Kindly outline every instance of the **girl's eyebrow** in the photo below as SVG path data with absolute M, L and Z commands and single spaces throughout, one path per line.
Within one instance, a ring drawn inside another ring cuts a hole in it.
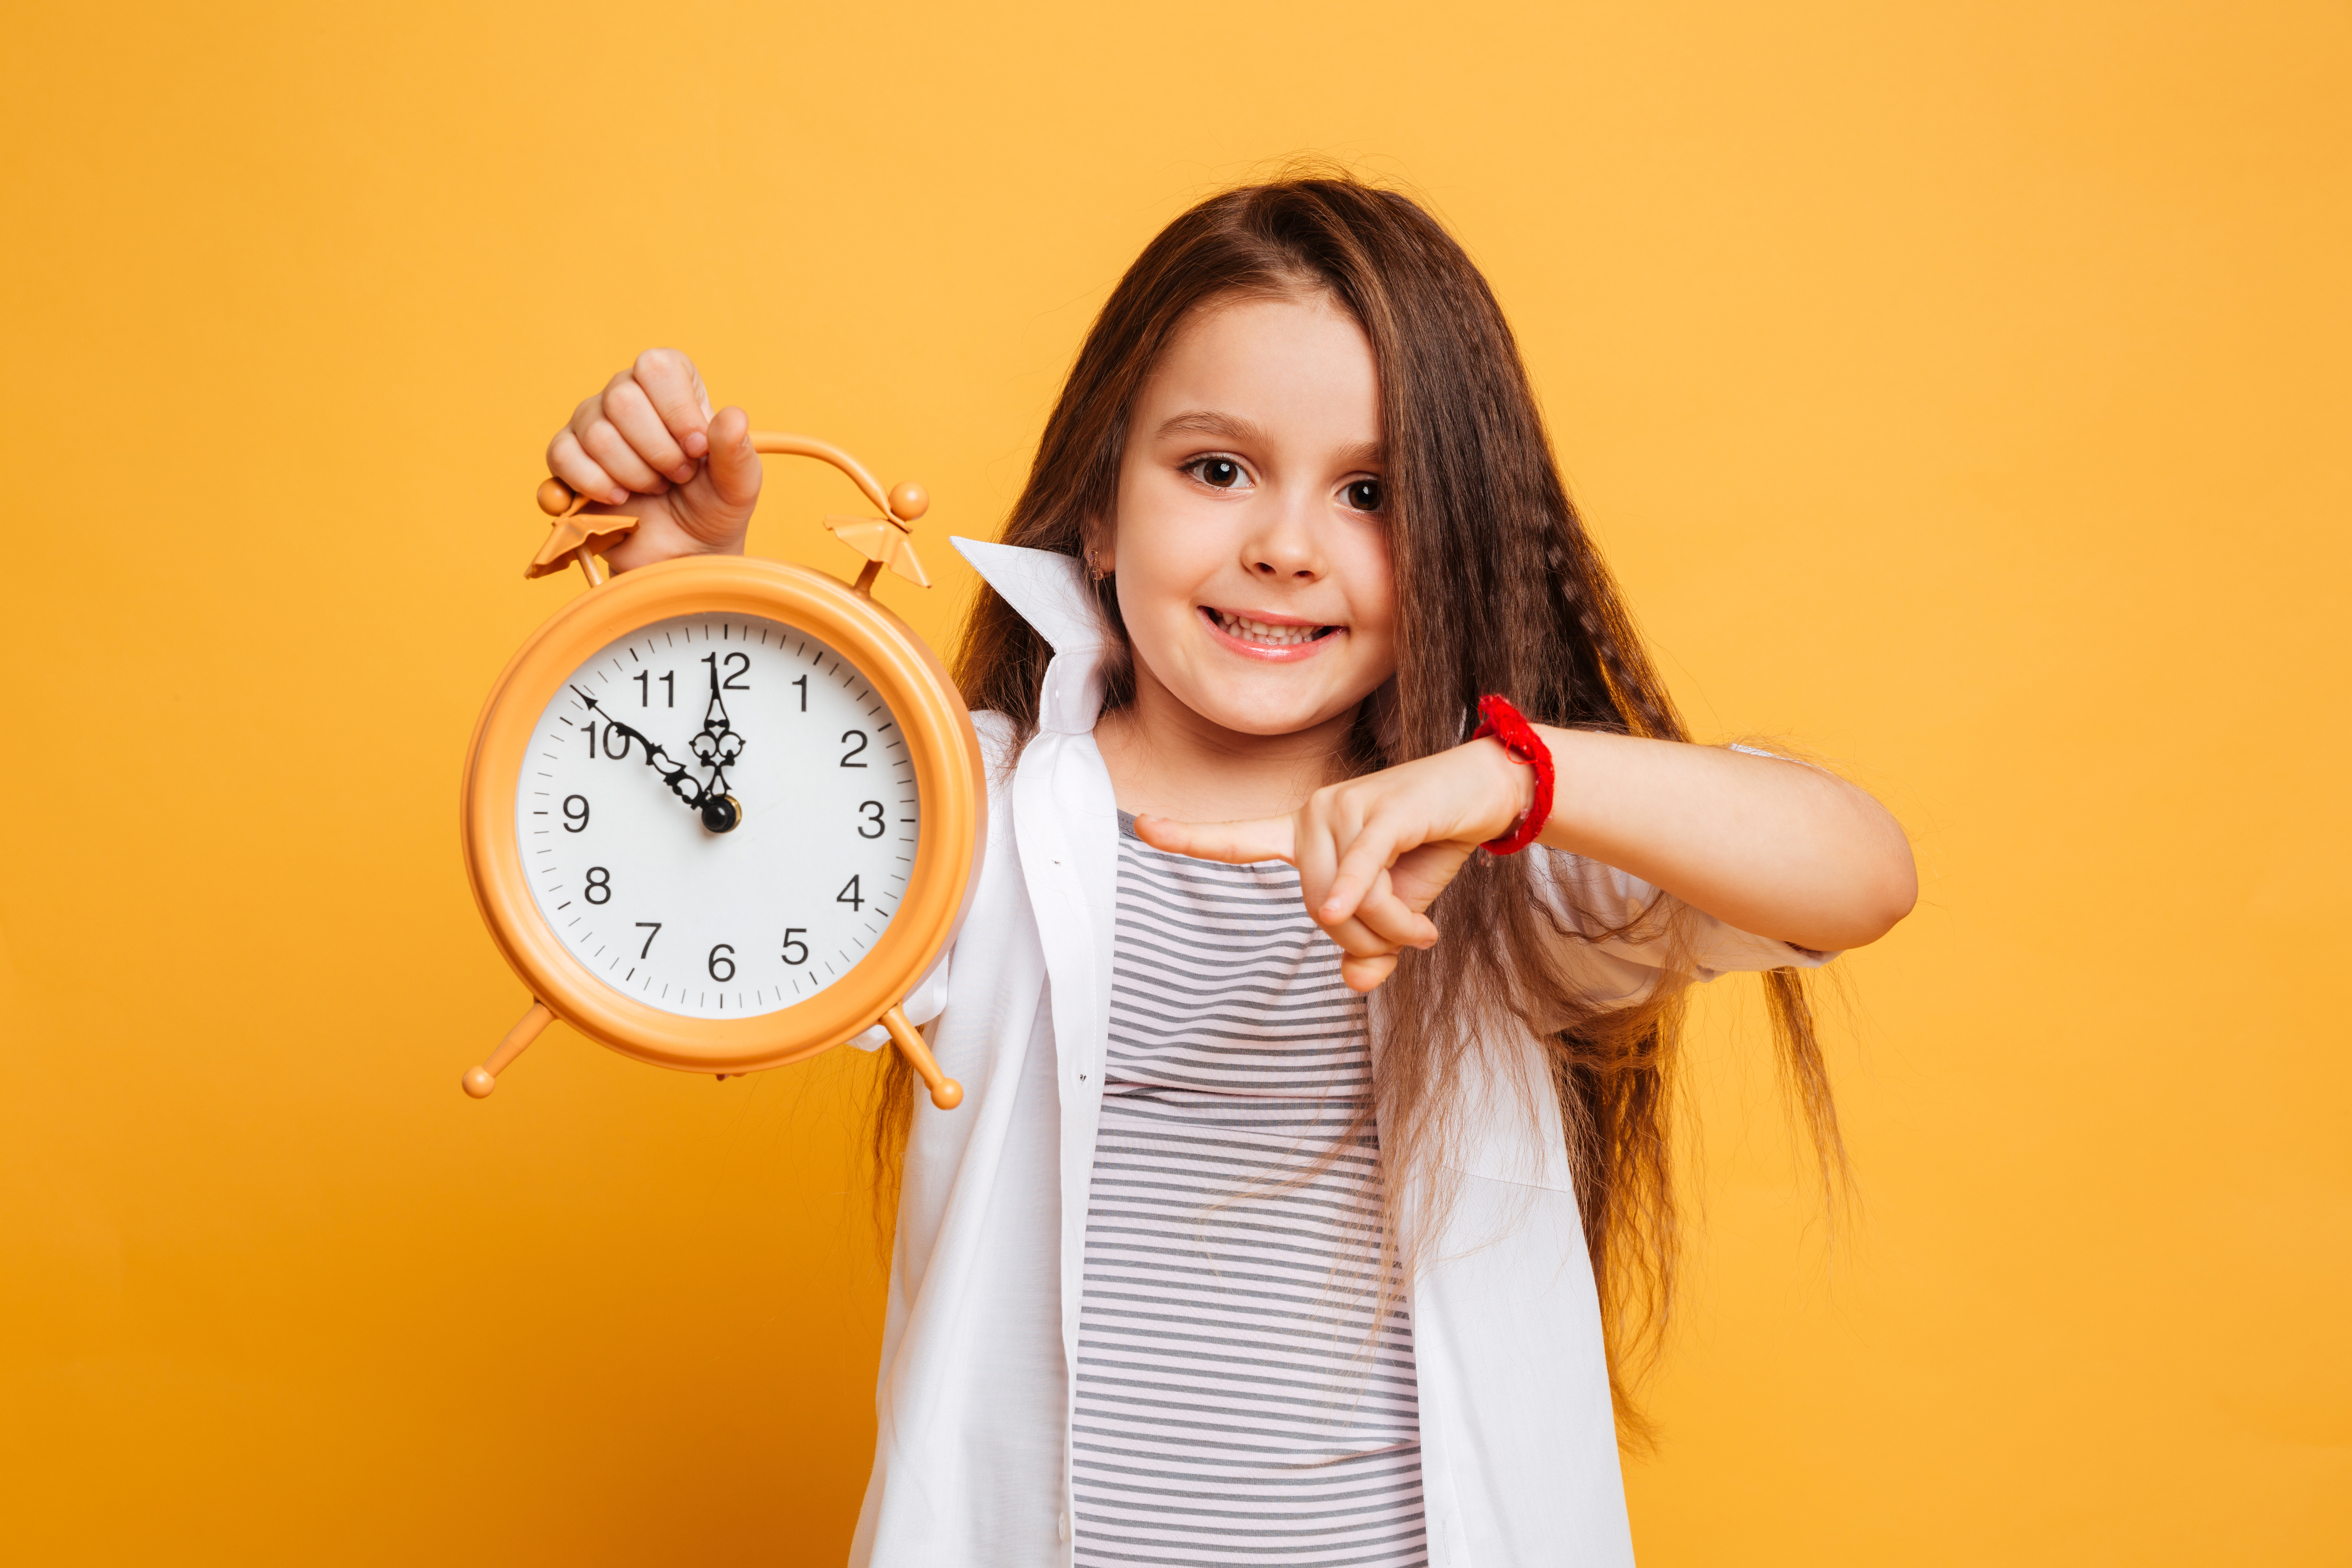
M 1162 423 L 1156 434 L 1161 437 L 1180 434 L 1195 434 L 1219 437 L 1241 443 L 1265 444 L 1268 439 L 1267 433 L 1254 422 L 1214 410 L 1192 410 L 1176 415 Z
M 1162 422 L 1155 434 L 1158 438 L 1187 434 L 1211 437 L 1242 445 L 1270 446 L 1272 437 L 1255 422 L 1219 411 L 1203 409 L 1182 412 Z M 1384 444 L 1368 441 L 1333 454 L 1342 466 L 1378 464 L 1384 457 Z

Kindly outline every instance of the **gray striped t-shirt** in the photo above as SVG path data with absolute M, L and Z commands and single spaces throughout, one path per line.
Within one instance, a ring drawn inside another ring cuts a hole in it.
M 1412 1346 L 1405 1302 L 1395 1290 L 1382 1309 L 1377 1237 L 1376 1139 L 1349 1129 L 1370 1092 L 1364 1002 L 1339 981 L 1338 950 L 1306 917 L 1296 871 L 1276 861 L 1234 868 L 1170 855 L 1142 844 L 1122 813 L 1107 1082 L 1089 1194 L 1073 1437 L 1076 1563 L 1082 1568 L 1248 1563 L 1405 1568 L 1426 1560 Z

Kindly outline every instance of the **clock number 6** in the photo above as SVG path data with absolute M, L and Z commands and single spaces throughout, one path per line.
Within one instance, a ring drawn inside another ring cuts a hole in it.
M 866 801 L 858 807 L 861 815 L 870 814 L 868 819 L 858 826 L 857 832 L 861 837 L 871 839 L 882 837 L 887 826 L 885 809 L 882 803 L 876 801 Z
M 809 949 L 803 938 L 807 928 L 788 928 L 784 934 L 782 954 L 782 959 L 787 964 L 796 967 L 807 963 L 809 957 Z
M 723 983 L 730 982 L 735 977 L 736 968 L 731 956 L 735 951 L 730 944 L 721 943 L 711 948 L 707 959 L 707 970 L 713 981 Z
M 608 902 L 612 897 L 609 870 L 600 866 L 588 868 L 583 896 L 591 904 L 601 905 Z

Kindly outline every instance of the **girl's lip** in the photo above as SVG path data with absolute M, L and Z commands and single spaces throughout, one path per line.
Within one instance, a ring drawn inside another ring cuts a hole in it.
M 1268 646 L 1247 641 L 1227 630 L 1219 613 L 1213 606 L 1200 606 L 1202 618 L 1223 647 L 1239 655 L 1264 663 L 1296 663 L 1317 657 L 1318 653 L 1345 635 L 1346 626 L 1287 616 L 1251 614 L 1244 616 L 1266 625 L 1294 626 L 1332 626 L 1328 635 L 1301 643 L 1284 646 Z

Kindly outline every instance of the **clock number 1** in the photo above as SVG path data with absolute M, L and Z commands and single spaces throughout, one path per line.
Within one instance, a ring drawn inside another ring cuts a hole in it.
M 791 684 L 799 689 L 800 697 L 799 710 L 804 713 L 807 710 L 808 686 L 808 677 L 804 674 L 793 680 Z

